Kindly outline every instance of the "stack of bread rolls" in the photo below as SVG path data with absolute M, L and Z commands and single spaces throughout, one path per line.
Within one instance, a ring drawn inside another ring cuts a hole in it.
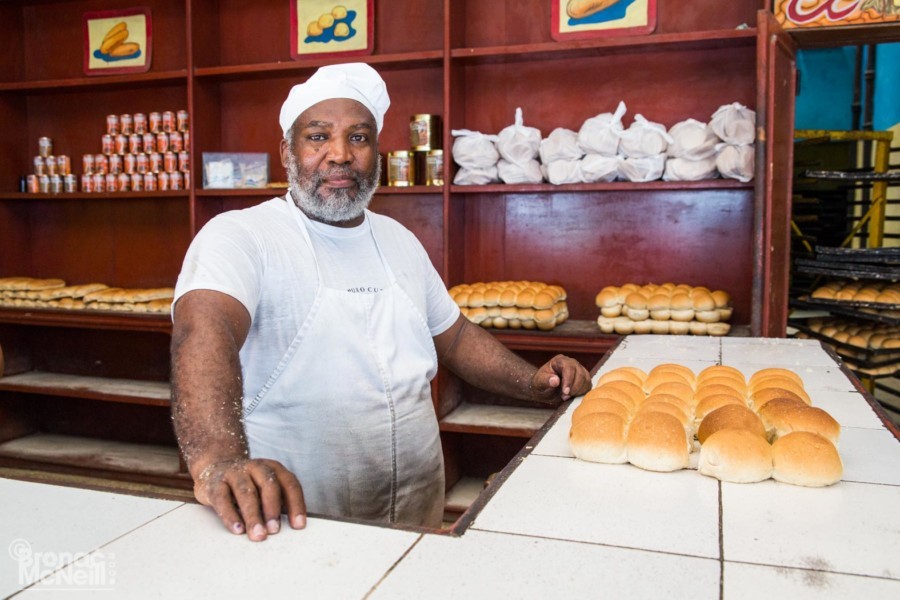
M 859 320 L 839 318 L 814 318 L 806 321 L 806 326 L 812 331 L 837 342 L 857 347 L 865 350 L 900 349 L 900 325 L 890 325 L 872 322 L 861 323 Z
M 0 278 L 0 307 L 86 310 L 109 310 L 125 312 L 158 313 L 169 313 L 174 295 L 174 288 L 127 289 L 121 288 L 113 288 L 101 283 L 93 283 L 78 285 L 67 285 L 63 279 L 43 279 L 24 277 Z
M 844 281 L 837 280 L 826 283 L 814 290 L 810 296 L 814 299 L 819 299 L 860 303 L 872 303 L 877 304 L 900 305 L 900 283 L 852 281 Z
M 841 427 L 826 411 L 813 407 L 800 377 L 788 369 L 768 368 L 755 372 L 748 381 L 740 371 L 728 366 L 711 366 L 696 374 L 684 365 L 662 364 L 647 373 L 635 367 L 621 367 L 605 373 L 572 414 L 569 444 L 575 457 L 586 461 L 617 464 L 626 462 L 646 470 L 669 472 L 690 466 L 690 454 L 699 447 L 699 473 L 725 481 L 747 483 L 773 478 L 784 483 L 814 487 L 832 485 L 842 477 L 842 464 L 837 448 Z
M 633 283 L 628 283 L 621 286 L 607 286 L 596 295 L 595 302 L 602 312 L 596 321 L 602 332 L 624 335 L 633 334 L 686 334 L 724 336 L 730 331 L 729 320 L 732 314 L 731 297 L 723 290 L 712 291 L 705 287 L 671 283 L 638 285 Z
M 531 281 L 502 281 L 455 285 L 448 291 L 462 312 L 469 320 L 486 328 L 534 329 L 548 331 L 565 322 L 569 315 L 566 303 L 566 291 L 561 286 Z

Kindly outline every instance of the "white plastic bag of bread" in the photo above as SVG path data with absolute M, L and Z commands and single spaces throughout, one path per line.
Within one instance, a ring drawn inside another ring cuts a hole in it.
M 498 134 L 497 149 L 501 158 L 511 163 L 524 166 L 538 158 L 542 135 L 539 129 L 532 127 L 525 126 L 522 108 L 517 106 L 515 113 L 515 119 L 513 124 L 502 129 Z
M 539 153 L 541 163 L 546 165 L 558 161 L 577 161 L 583 157 L 584 153 L 579 147 L 577 141 L 577 134 L 575 131 L 560 127 L 555 129 L 545 138 L 540 142 Z
M 106 284 L 94 283 L 67 286 L 63 279 L 43 279 L 23 277 L 0 278 L 0 307 L 79 310 L 84 309 L 158 313 L 169 313 L 174 295 L 174 288 L 134 289 L 110 288 Z
M 572 413 L 569 444 L 575 457 L 585 461 L 612 464 L 627 463 L 646 470 L 666 472 L 689 468 L 691 452 L 699 452 L 697 467 L 700 474 L 735 483 L 753 483 L 771 478 L 784 483 L 812 487 L 829 486 L 841 480 L 843 468 L 838 449 L 840 426 L 826 411 L 813 406 L 800 377 L 788 368 L 766 368 L 756 371 L 747 381 L 741 371 L 726 365 L 711 366 L 697 373 L 682 365 L 668 363 L 656 366 L 648 373 L 634 367 L 622 367 L 605 372 Z
M 451 131 L 454 138 L 452 149 L 453 160 L 463 169 L 484 169 L 495 166 L 500 157 L 496 147 L 497 136 L 466 129 L 455 129 Z
M 452 287 L 448 291 L 464 315 L 471 321 L 486 328 L 511 329 L 522 329 L 548 331 L 565 322 L 569 315 L 566 303 L 567 293 L 561 286 L 531 281 L 501 281 L 497 282 L 479 282 L 471 284 L 460 284 Z
M 669 129 L 669 134 L 673 141 L 667 146 L 667 155 L 671 157 L 685 158 L 693 160 L 697 160 L 714 156 L 716 152 L 716 145 L 721 141 L 718 137 L 706 124 L 695 119 L 690 118 L 676 124 Z
M 671 157 L 666 160 L 662 179 L 666 181 L 696 181 L 717 178 L 719 174 L 716 164 L 716 157 L 712 156 L 707 158 L 692 160 L 693 159 Z
M 578 145 L 585 154 L 594 154 L 606 156 L 617 156 L 621 135 L 624 130 L 622 121 L 627 109 L 624 102 L 620 100 L 614 113 L 601 113 L 584 121 L 578 133 Z
M 541 170 L 545 179 L 550 183 L 557 185 L 582 182 L 581 160 L 568 160 L 564 159 L 546 163 L 541 165 Z
M 618 164 L 617 177 L 619 179 L 632 182 L 647 182 L 657 180 L 661 178 L 665 169 L 666 157 L 663 153 L 651 156 L 632 158 L 621 158 Z
M 614 181 L 618 175 L 619 164 L 622 159 L 617 156 L 608 156 L 597 154 L 587 154 L 580 162 L 580 170 L 583 183 L 608 182 Z
M 734 179 L 745 183 L 750 181 L 754 176 L 755 162 L 755 147 L 752 145 L 738 146 L 725 144 L 720 144 L 716 146 L 717 152 L 715 163 L 716 168 L 722 177 Z
M 619 151 L 622 156 L 630 158 L 638 158 L 654 156 L 664 154 L 668 145 L 673 140 L 668 134 L 664 125 L 647 120 L 642 114 L 636 114 L 635 119 L 629 127 L 622 132 L 620 136 Z
M 705 287 L 671 283 L 638 285 L 634 283 L 627 283 L 621 286 L 607 286 L 600 291 L 594 299 L 601 313 L 597 320 L 598 326 L 603 333 L 615 333 L 620 335 L 639 334 L 685 334 L 723 336 L 730 331 L 729 319 L 732 315 L 731 299 L 729 294 L 721 289 L 712 291 Z
M 541 164 L 536 160 L 531 160 L 520 163 L 507 161 L 506 159 L 499 159 L 497 166 L 498 176 L 505 184 L 520 184 L 539 183 L 543 181 L 544 175 L 541 169 Z
M 738 146 L 745 146 L 754 143 L 756 130 L 756 112 L 737 102 L 718 107 L 710 118 L 709 127 L 722 141 L 728 144 Z
M 814 299 L 893 305 L 900 305 L 900 283 L 849 281 L 834 280 L 815 289 L 810 296 Z

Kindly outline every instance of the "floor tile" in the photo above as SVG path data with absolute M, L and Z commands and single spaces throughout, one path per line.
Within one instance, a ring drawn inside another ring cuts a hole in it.
M 884 425 L 872 407 L 859 392 L 855 392 L 819 390 L 815 392 L 811 397 L 814 406 L 821 408 L 827 412 L 843 427 L 878 429 L 884 429 Z
M 371 599 L 456 599 L 503 598 L 532 599 L 564 598 L 574 600 L 584 598 L 718 598 L 720 567 L 718 560 L 705 559 L 652 552 L 469 530 L 462 538 L 456 539 L 431 535 L 425 536 L 377 588 Z
M 900 579 L 900 504 L 900 487 L 894 486 L 852 483 L 844 481 L 826 488 L 807 488 L 769 481 L 746 485 L 722 483 L 724 560 L 791 567 Z
M 475 529 L 605 544 L 703 557 L 718 558 L 718 482 L 688 470 L 671 473 L 658 473 L 641 470 L 631 465 L 605 465 L 564 458 L 531 455 L 522 462 L 478 516 L 473 525 Z
M 724 568 L 724 600 L 757 600 L 761 598 L 801 600 L 845 600 L 849 598 L 863 598 L 867 600 L 892 600 L 900 597 L 900 581 L 869 577 L 831 573 L 814 569 L 795 569 L 726 562 Z
M 177 502 L 6 479 L 0 479 L 0 500 L 5 518 L 0 519 L 0 542 L 6 546 L 0 550 L 0 597 L 5 597 L 40 579 L 39 574 L 52 573 L 57 567 L 75 560 L 77 555 L 90 552 L 149 521 L 182 505 Z
M 345 523 L 322 519 L 310 519 L 306 530 L 293 531 L 285 523 L 281 532 L 260 543 L 250 542 L 246 537 L 229 534 L 210 510 L 198 505 L 185 505 L 104 548 L 103 552 L 115 555 L 114 593 L 117 597 L 138 598 L 143 597 L 209 599 L 232 598 L 362 598 L 413 544 L 420 534 L 379 527 Z M 27 591 L 40 598 L 43 590 L 39 585 Z
M 850 428 L 842 428 L 839 444 L 839 451 L 843 465 L 843 481 L 884 484 L 900 486 L 900 442 L 886 429 L 878 430 Z

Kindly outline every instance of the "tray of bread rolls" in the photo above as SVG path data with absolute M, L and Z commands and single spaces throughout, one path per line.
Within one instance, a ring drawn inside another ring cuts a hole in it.
M 900 247 L 854 248 L 816 246 L 815 251 L 817 256 L 821 256 L 831 261 L 848 262 L 866 264 L 885 264 L 900 265 Z
M 685 334 L 723 336 L 728 334 L 731 328 L 729 322 L 733 311 L 729 294 L 721 289 L 712 291 L 705 287 L 671 283 L 638 285 L 634 283 L 627 283 L 620 286 L 606 286 L 596 295 L 595 302 L 601 313 L 596 322 L 603 333 L 630 334 Z
M 8 277 L 0 279 L 0 307 L 9 308 L 56 310 L 90 310 L 139 313 L 169 313 L 174 295 L 174 288 L 127 288 L 113 287 L 100 283 L 92 283 L 76 285 L 67 285 L 63 279 L 51 278 Z
M 803 309 L 827 311 L 833 314 L 892 325 L 900 324 L 900 309 L 886 308 L 882 307 L 876 308 L 869 306 L 850 305 L 837 301 L 813 301 L 804 296 L 789 301 L 792 307 Z
M 900 309 L 900 283 L 896 282 L 845 280 L 833 280 L 819 286 L 809 294 L 807 301 L 833 305 L 839 305 L 880 309 Z
M 620 367 L 604 373 L 572 413 L 569 446 L 577 459 L 590 462 L 631 465 L 649 471 L 670 472 L 692 467 L 691 454 L 695 454 L 699 474 L 730 482 L 751 483 L 771 479 L 790 484 L 812 487 L 829 486 L 841 480 L 843 467 L 838 448 L 841 427 L 834 418 L 821 408 L 815 407 L 799 376 L 791 370 L 776 367 L 759 369 L 747 379 L 741 371 L 726 365 L 710 366 L 697 373 L 683 365 L 666 362 L 647 372 L 635 367 Z
M 471 321 L 485 328 L 538 330 L 549 331 L 568 320 L 569 314 L 566 302 L 567 292 L 560 286 L 534 281 L 496 281 L 488 282 L 464 283 L 451 287 L 448 291 L 464 315 Z
M 788 321 L 791 326 L 798 330 L 796 337 L 809 337 L 823 341 L 834 349 L 849 365 L 857 368 L 878 369 L 884 368 L 896 370 L 896 365 L 900 365 L 900 326 L 874 325 L 861 324 L 856 321 L 835 317 Z

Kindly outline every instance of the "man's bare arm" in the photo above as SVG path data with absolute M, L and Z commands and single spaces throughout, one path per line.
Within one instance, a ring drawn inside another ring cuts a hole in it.
M 195 495 L 200 502 L 213 508 L 230 531 L 240 534 L 246 532 L 252 540 L 259 541 L 278 531 L 283 505 L 294 528 L 305 526 L 305 510 L 300 485 L 295 476 L 276 461 L 261 459 L 251 460 L 242 421 L 242 382 L 239 352 L 250 328 L 250 317 L 243 305 L 229 295 L 209 290 L 196 290 L 188 293 L 176 303 L 172 342 L 172 416 L 179 444 L 195 483 Z
M 568 357 L 559 354 L 538 369 L 502 345 L 494 336 L 461 315 L 457 321 L 448 330 L 434 338 L 439 360 L 451 370 L 469 383 L 490 392 L 525 400 L 555 403 L 586 393 L 590 388 L 590 377 L 583 365 Z

